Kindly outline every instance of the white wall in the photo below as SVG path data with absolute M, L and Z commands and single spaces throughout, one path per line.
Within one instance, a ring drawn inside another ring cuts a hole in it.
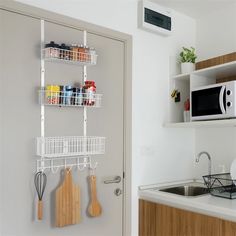
M 229 172 L 231 163 L 236 156 L 236 147 L 235 143 L 236 137 L 235 128 L 211 128 L 207 129 L 198 129 L 196 132 L 196 146 L 195 151 L 196 149 L 196 154 L 202 151 L 207 151 L 211 155 L 212 161 L 212 173 L 219 173 L 224 172 L 223 167 L 224 165 L 225 172 Z M 206 175 L 208 171 L 207 167 L 208 163 L 206 156 L 202 156 L 202 158 L 199 163 L 195 164 L 195 176 L 201 178 L 201 176 Z
M 122 1 L 57 1 L 57 5 L 54 1 L 30 0 L 19 0 L 23 2 L 92 23 L 133 35 L 133 108 L 132 112 L 133 118 L 133 141 L 132 148 L 133 152 L 132 161 L 132 236 L 138 236 L 138 198 L 137 193 L 139 185 L 155 183 L 165 181 L 188 178 L 192 178 L 193 168 L 193 142 L 194 134 L 192 130 L 166 129 L 162 127 L 163 122 L 167 119 L 168 102 L 169 70 L 169 58 L 177 55 L 182 46 L 195 46 L 195 21 L 187 16 L 174 12 L 174 33 L 172 37 L 168 38 L 143 31 L 137 28 L 137 1 Z
M 235 18 L 236 10 L 236 2 L 231 4 L 228 4 L 216 11 L 213 8 L 206 16 L 202 16 L 197 22 L 196 39 L 198 61 L 218 56 L 236 51 L 236 27 L 235 29 L 236 22 Z M 195 154 L 203 150 L 208 151 L 212 157 L 213 171 L 216 172 L 222 171 L 219 165 L 225 165 L 227 172 L 232 161 L 236 156 L 235 135 L 235 128 L 216 128 L 212 129 L 196 129 L 195 146 Z M 204 174 L 206 174 L 207 168 L 207 158 L 204 159 L 195 167 L 196 176 L 200 177 Z
M 197 38 L 196 42 L 197 48 L 198 58 L 197 60 L 199 61 L 218 56 L 236 51 L 236 30 L 235 26 L 236 20 L 235 21 L 236 7 L 236 1 L 234 4 L 232 0 L 232 4 L 225 4 L 221 9 L 216 11 L 212 8 L 207 15 L 201 17 L 197 22 Z

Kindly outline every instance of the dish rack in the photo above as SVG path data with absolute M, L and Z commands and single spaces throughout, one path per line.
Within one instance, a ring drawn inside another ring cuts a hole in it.
M 236 180 L 232 180 L 230 173 L 224 173 L 220 174 L 216 174 L 203 176 L 204 181 L 209 190 L 210 194 L 214 196 L 230 199 L 236 199 Z

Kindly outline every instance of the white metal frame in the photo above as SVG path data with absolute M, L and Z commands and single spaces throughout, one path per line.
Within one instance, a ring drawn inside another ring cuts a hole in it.
M 90 170 L 94 170 L 97 166 L 97 161 L 93 168 L 92 163 L 92 159 L 90 155 L 97 154 L 103 154 L 105 151 L 105 137 L 87 137 L 87 107 L 85 104 L 83 107 L 83 137 L 75 136 L 77 137 L 45 137 L 45 105 L 49 105 L 41 101 L 41 110 L 40 114 L 41 122 L 41 134 L 40 138 L 37 138 L 37 153 L 41 158 L 37 162 L 37 171 L 41 171 L 50 170 L 54 173 L 61 167 L 67 167 L 71 168 L 77 166 L 78 170 L 82 170 L 86 167 L 90 167 Z M 45 88 L 45 60 L 49 59 L 58 59 L 58 61 L 65 61 L 67 60 L 55 58 L 45 57 L 45 51 L 44 47 L 45 43 L 45 24 L 44 20 L 41 20 L 41 80 L 40 84 L 41 88 Z M 87 65 L 96 64 L 97 55 L 94 55 L 94 60 L 92 64 L 91 61 L 77 62 L 70 61 L 73 63 L 83 65 L 83 75 L 82 82 L 86 83 L 87 79 Z M 84 46 L 87 46 L 87 31 L 83 30 L 83 42 Z M 98 95 L 97 97 L 99 101 L 94 103 L 98 108 L 98 104 L 100 105 L 101 96 Z M 79 145 L 73 145 L 70 143 L 76 140 Z M 52 146 L 48 148 L 48 144 L 51 142 L 47 140 L 52 140 Z M 61 139 L 60 145 L 58 145 L 58 139 Z M 64 151 L 67 147 L 68 152 Z M 71 153 L 68 148 L 72 149 Z M 60 151 L 55 151 L 55 148 Z M 78 149 L 80 151 L 73 151 Z

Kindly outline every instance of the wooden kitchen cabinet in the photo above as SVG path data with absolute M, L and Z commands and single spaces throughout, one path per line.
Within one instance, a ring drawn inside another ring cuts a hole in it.
M 179 209 L 172 207 L 143 200 L 139 199 L 139 236 L 232 236 L 236 235 L 236 223 L 222 220 L 218 218 Z

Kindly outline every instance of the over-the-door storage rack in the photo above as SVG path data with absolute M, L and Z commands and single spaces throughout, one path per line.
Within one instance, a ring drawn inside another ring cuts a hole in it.
M 37 161 L 37 171 L 43 171 L 47 169 L 51 170 L 52 172 L 56 172 L 60 167 L 71 168 L 76 165 L 80 170 L 86 167 L 93 168 L 97 165 L 92 166 L 92 160 L 91 155 L 104 154 L 105 152 L 105 138 L 101 137 L 87 136 L 87 107 L 100 107 L 102 94 L 95 94 L 93 98 L 93 105 L 89 104 L 69 104 L 69 106 L 83 106 L 83 136 L 51 137 L 45 137 L 45 105 L 67 106 L 67 104 L 60 104 L 48 103 L 45 99 L 45 93 L 47 92 L 45 89 L 45 61 L 60 62 L 74 64 L 83 67 L 83 82 L 87 81 L 87 66 L 92 65 L 96 65 L 97 55 L 93 54 L 77 52 L 83 59 L 82 61 L 66 60 L 62 58 L 56 58 L 45 53 L 45 24 L 44 20 L 41 20 L 41 81 L 39 93 L 39 97 L 41 108 L 40 120 L 41 124 L 41 136 L 37 138 L 37 155 L 41 157 Z M 83 43 L 85 47 L 87 44 L 87 32 L 83 30 Z M 62 49 L 60 49 L 60 53 L 73 53 L 75 52 Z M 82 94 L 85 98 L 89 94 Z M 59 99 L 61 95 L 59 91 L 58 95 Z

